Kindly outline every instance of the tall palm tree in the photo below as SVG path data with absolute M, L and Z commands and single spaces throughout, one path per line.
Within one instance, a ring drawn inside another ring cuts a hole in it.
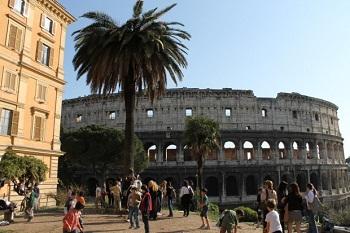
M 138 0 L 133 7 L 133 16 L 122 25 L 117 24 L 111 17 L 104 13 L 98 12 L 88 12 L 81 17 L 93 20 L 91 24 L 73 33 L 75 42 L 75 47 L 76 53 L 73 60 L 74 68 L 78 71 L 77 76 L 77 80 L 86 74 L 86 82 L 90 87 L 92 93 L 95 93 L 107 95 L 116 91 L 121 91 L 124 97 L 126 117 L 125 126 L 125 141 L 126 169 L 134 168 L 134 158 L 135 150 L 133 141 L 134 133 L 134 118 L 135 100 L 138 93 L 145 92 L 153 103 L 154 98 L 160 96 L 165 92 L 168 74 L 175 84 L 183 79 L 183 74 L 180 68 L 187 68 L 187 62 L 185 56 L 187 48 L 181 41 L 190 39 L 190 34 L 185 31 L 178 28 L 185 26 L 177 22 L 168 22 L 160 21 L 160 17 L 173 8 L 176 4 L 174 4 L 162 10 L 156 8 L 143 13 L 143 1 Z
M 216 151 L 219 146 L 219 140 L 220 136 L 219 129 L 219 125 L 214 121 L 210 119 L 203 117 L 197 117 L 193 118 L 189 118 L 186 122 L 184 137 L 185 137 L 185 142 L 188 148 L 191 152 L 197 162 L 198 189 L 203 187 L 203 169 L 205 158 L 209 152 Z

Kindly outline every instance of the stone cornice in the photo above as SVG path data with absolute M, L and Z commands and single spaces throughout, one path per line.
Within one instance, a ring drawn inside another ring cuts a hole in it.
M 72 15 L 65 9 L 63 5 L 62 5 L 56 0 L 36 0 L 37 2 L 43 6 L 48 9 L 63 21 L 67 24 L 70 24 L 77 20 L 76 19 L 73 15 Z

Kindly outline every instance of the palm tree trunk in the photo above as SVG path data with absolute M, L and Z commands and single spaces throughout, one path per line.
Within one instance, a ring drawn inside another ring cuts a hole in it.
M 126 80 L 126 85 L 124 89 L 125 110 L 126 114 L 125 129 L 125 146 L 124 144 L 125 150 L 125 169 L 124 173 L 127 175 L 130 173 L 128 169 L 134 169 L 134 158 L 135 152 L 134 139 L 133 141 L 134 135 L 134 121 L 135 99 L 135 84 L 131 75 Z
M 198 157 L 197 162 L 197 171 L 198 181 L 198 185 L 197 183 L 198 187 L 196 188 L 201 189 L 203 186 L 203 171 L 204 159 L 204 155 L 202 154 L 198 154 L 197 159 Z

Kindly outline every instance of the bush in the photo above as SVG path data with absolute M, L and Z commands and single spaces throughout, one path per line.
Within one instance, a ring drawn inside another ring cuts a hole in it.
M 208 210 L 208 214 L 210 219 L 214 221 L 217 221 L 219 217 L 220 213 L 219 210 L 219 206 L 215 203 L 209 203 Z
M 346 210 L 348 211 L 338 212 L 332 212 L 330 215 L 331 219 L 334 221 L 335 225 L 344 226 L 350 226 L 350 210 Z
M 241 206 L 234 209 L 236 212 L 236 210 L 240 210 L 244 212 L 244 216 L 240 217 L 240 219 L 239 220 L 243 222 L 256 222 L 258 217 L 257 212 L 254 210 L 248 207 Z

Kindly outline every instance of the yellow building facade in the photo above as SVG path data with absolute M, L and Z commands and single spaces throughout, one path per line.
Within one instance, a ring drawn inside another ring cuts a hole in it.
M 11 149 L 20 155 L 37 157 L 46 163 L 49 169 L 45 182 L 40 185 L 41 193 L 40 206 L 50 206 L 55 205 L 54 199 L 49 198 L 47 194 L 56 192 L 58 181 L 57 177 L 58 157 L 63 154 L 60 149 L 60 135 L 61 105 L 65 81 L 63 68 L 66 33 L 67 26 L 76 19 L 56 0 L 0 0 L 0 158 L 6 150 Z M 8 184 L 0 189 L 0 197 L 18 202 L 24 197 L 17 197 Z

